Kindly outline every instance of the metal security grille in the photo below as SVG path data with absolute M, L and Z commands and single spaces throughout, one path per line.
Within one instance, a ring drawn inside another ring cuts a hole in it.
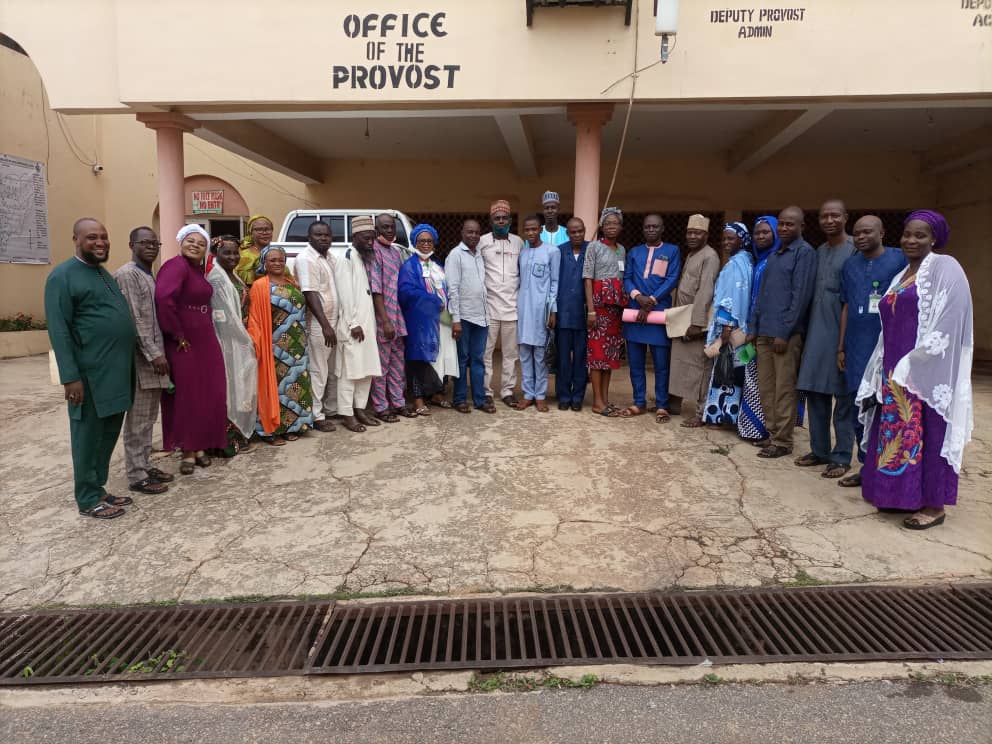
M 870 214 L 877 216 L 882 221 L 884 233 L 883 244 L 889 246 L 898 246 L 905 218 L 909 214 L 909 210 L 892 210 L 850 209 L 847 227 L 848 233 L 852 231 L 857 220 L 861 217 Z M 803 235 L 806 241 L 815 247 L 820 245 L 826 240 L 818 222 L 818 210 L 804 210 L 804 226 Z M 778 216 L 780 209 L 760 211 L 749 210 L 742 213 L 742 220 L 749 229 L 753 229 L 754 221 L 762 215 Z
M 483 234 L 490 230 L 488 213 L 467 213 L 413 213 L 409 215 L 414 224 L 423 223 L 432 225 L 439 232 L 439 243 L 437 249 L 438 257 L 442 259 L 461 241 L 461 233 L 462 225 L 465 220 L 472 219 L 479 222 Z M 514 214 L 512 218 L 512 223 L 515 227 L 519 224 L 518 215 Z
M 423 222 L 432 225 L 439 232 L 439 247 L 437 253 L 443 259 L 451 249 L 460 242 L 462 223 L 469 218 L 480 222 L 483 234 L 490 231 L 489 215 L 485 213 L 414 213 L 409 215 L 415 224 Z M 662 240 L 684 247 L 686 229 L 690 212 L 662 212 L 664 227 Z M 629 249 L 643 242 L 642 226 L 643 220 L 649 212 L 625 212 L 619 242 Z M 703 212 L 710 220 L 710 233 L 709 244 L 715 248 L 719 249 L 724 221 L 723 212 Z M 521 231 L 521 220 L 535 212 L 528 213 L 515 213 L 511 216 L 512 232 L 519 235 Z M 561 224 L 565 224 L 572 215 L 563 213 L 560 218 Z
M 680 246 L 685 253 L 685 235 L 689 217 L 697 212 L 660 212 L 663 222 L 663 228 L 662 237 L 663 241 Z M 625 212 L 619 242 L 629 249 L 644 242 L 642 227 L 644 218 L 652 212 Z M 710 220 L 709 233 L 709 245 L 719 250 L 724 221 L 723 212 L 699 212 Z
M 0 615 L 0 685 L 174 678 L 328 674 L 441 669 L 493 669 L 621 662 L 678 665 L 761 662 L 992 659 L 992 584 L 908 588 L 886 587 L 829 587 L 718 592 L 573 595 L 377 603 L 296 602 L 133 609 L 56 611 Z

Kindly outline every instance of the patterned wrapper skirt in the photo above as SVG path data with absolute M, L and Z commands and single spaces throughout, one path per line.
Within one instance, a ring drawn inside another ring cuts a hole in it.
M 760 392 L 758 386 L 757 359 L 753 359 L 746 365 L 742 390 L 741 403 L 737 421 L 738 434 L 742 438 L 749 441 L 760 441 L 768 438 L 768 433 L 765 427 L 764 417 L 761 407 Z
M 622 324 L 623 294 L 622 285 L 619 279 L 593 280 L 593 297 L 595 316 L 595 326 L 587 332 L 587 368 L 591 370 L 610 370 L 619 368 L 623 341 L 622 336 Z

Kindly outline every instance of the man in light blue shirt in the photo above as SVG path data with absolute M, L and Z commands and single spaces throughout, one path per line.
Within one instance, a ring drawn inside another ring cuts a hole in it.
M 542 208 L 544 219 L 544 223 L 540 233 L 541 241 L 557 248 L 569 240 L 566 226 L 559 223 L 560 212 L 560 198 L 557 192 L 549 190 L 542 195 Z
M 535 404 L 539 412 L 547 412 L 546 396 L 548 383 L 548 371 L 546 351 L 551 329 L 555 329 L 560 265 L 560 253 L 558 248 L 543 242 L 540 237 L 541 218 L 535 215 L 524 219 L 522 232 L 526 242 L 519 259 L 520 286 L 518 292 L 517 323 L 519 355 L 522 371 L 523 400 L 517 406 L 517 410 L 523 410 Z

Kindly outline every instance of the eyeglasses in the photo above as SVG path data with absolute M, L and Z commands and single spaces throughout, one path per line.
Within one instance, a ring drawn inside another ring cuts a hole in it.
M 158 241 L 148 240 L 142 240 L 134 243 L 134 245 L 142 247 L 153 247 L 160 248 L 162 247 L 162 243 Z
M 252 232 L 262 232 L 262 233 L 266 232 L 270 233 L 274 231 L 272 227 L 267 227 L 257 226 L 252 228 Z

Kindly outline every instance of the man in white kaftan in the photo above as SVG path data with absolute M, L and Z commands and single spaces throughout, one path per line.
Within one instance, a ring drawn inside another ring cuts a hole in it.
M 364 432 L 367 426 L 377 426 L 381 423 L 365 413 L 373 377 L 381 375 L 380 357 L 375 336 L 375 315 L 366 267 L 373 260 L 375 233 L 373 217 L 353 217 L 351 224 L 352 245 L 341 259 L 334 262 L 334 277 L 339 305 L 336 332 L 338 347 L 335 362 L 335 369 L 338 379 L 337 394 L 338 414 L 343 417 L 342 424 L 352 432 Z

